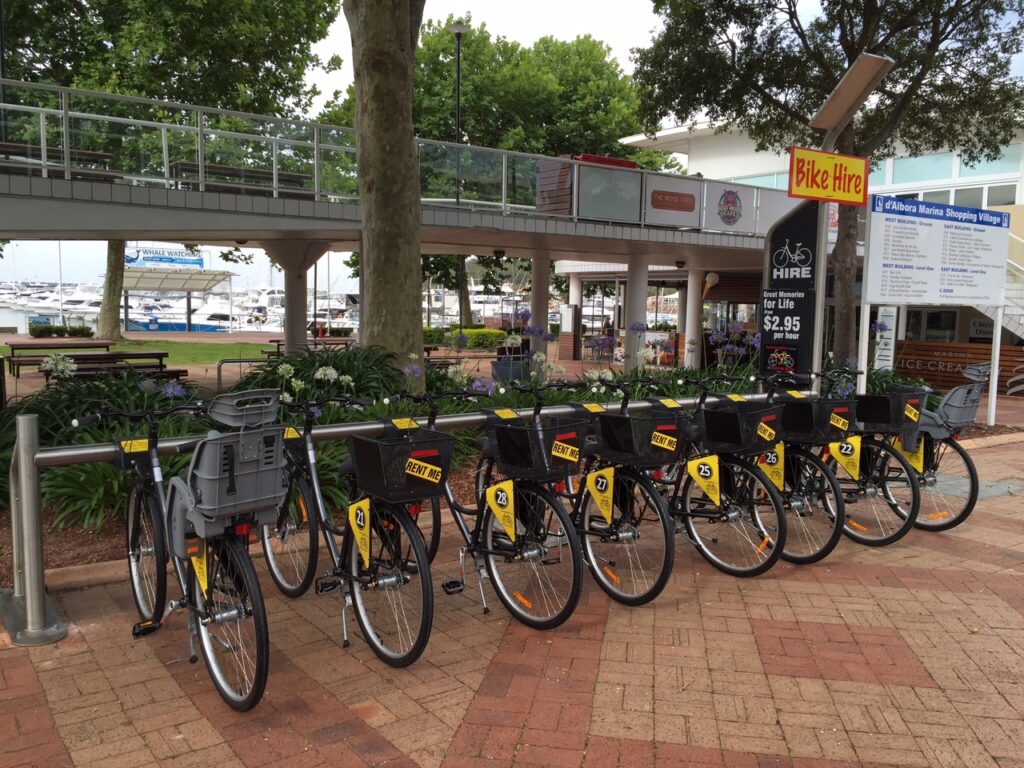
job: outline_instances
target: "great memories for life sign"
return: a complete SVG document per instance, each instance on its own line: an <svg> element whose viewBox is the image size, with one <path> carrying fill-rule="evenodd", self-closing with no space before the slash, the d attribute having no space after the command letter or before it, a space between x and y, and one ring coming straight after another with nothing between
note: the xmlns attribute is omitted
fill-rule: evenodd
<svg viewBox="0 0 1024 768"><path fill-rule="evenodd" d="M1009 214L1005 213L901 198L871 196L871 219L866 281L866 299L868 303L910 305L1001 305L1004 301L1006 264L1008 248Z"/></svg>

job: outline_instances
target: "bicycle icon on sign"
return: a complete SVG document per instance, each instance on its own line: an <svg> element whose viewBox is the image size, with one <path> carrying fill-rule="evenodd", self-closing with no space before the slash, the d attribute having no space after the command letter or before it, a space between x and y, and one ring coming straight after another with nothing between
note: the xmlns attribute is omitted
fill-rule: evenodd
<svg viewBox="0 0 1024 768"><path fill-rule="evenodd" d="M791 265L798 267L806 267L810 265L812 258L811 250L798 242L795 251L791 250L787 239L784 246L775 251L772 258L772 263L775 268L782 268Z"/></svg>

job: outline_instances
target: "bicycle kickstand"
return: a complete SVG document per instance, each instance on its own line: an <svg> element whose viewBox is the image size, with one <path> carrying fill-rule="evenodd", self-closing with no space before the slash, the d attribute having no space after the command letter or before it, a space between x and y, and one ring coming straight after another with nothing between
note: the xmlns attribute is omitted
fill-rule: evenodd
<svg viewBox="0 0 1024 768"><path fill-rule="evenodd" d="M348 607L352 605L353 601L351 595L352 584L350 582L347 587L341 591L342 606L341 607L342 643L342 648L348 648L350 644L347 625L347 613Z"/></svg>

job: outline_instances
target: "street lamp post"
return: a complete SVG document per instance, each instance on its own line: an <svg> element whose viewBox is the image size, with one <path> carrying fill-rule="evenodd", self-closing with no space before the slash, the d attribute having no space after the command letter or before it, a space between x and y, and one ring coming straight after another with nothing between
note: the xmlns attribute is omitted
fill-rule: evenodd
<svg viewBox="0 0 1024 768"><path fill-rule="evenodd" d="M833 152L839 136L878 84L895 64L894 60L886 56L862 53L844 74L833 91L809 122L810 128L826 130L821 149L826 152ZM824 312L827 266L829 203L819 202L818 228L816 256L814 333L812 348L812 366L816 368L821 365L824 347ZM814 377L813 388L818 391L821 381L820 377Z"/></svg>
<svg viewBox="0 0 1024 768"><path fill-rule="evenodd" d="M0 0L0 80L6 78L6 57L5 42L4 9L3 0ZM7 141L7 130L6 109L0 108L0 141ZM5 103L4 85L0 84L0 105Z"/></svg>
<svg viewBox="0 0 1024 768"><path fill-rule="evenodd" d="M461 146L462 142L461 123L461 40L463 35L471 29L468 25L460 21L448 24L447 29L455 35L456 43L456 72L455 99L456 103L455 116L456 171L455 186L455 202L458 207L461 201ZM462 334L464 322L464 316L462 296L464 277L465 257L460 255L458 259L458 297L459 333Z"/></svg>

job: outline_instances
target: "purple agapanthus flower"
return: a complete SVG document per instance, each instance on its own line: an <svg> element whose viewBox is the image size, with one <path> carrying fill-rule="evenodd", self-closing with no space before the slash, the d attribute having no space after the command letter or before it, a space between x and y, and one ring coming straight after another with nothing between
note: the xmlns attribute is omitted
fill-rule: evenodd
<svg viewBox="0 0 1024 768"><path fill-rule="evenodd" d="M833 396L842 398L847 397L852 394L855 388L853 382L849 381L842 381L835 384L831 393Z"/></svg>
<svg viewBox="0 0 1024 768"><path fill-rule="evenodd" d="M471 390L482 394L491 395L493 394L495 385L492 378L485 376L481 376L474 380L471 385Z"/></svg>
<svg viewBox="0 0 1024 768"><path fill-rule="evenodd" d="M674 342L671 338L667 337L662 339L660 343L660 348L664 351L669 351L673 349L674 345Z"/></svg>
<svg viewBox="0 0 1024 768"><path fill-rule="evenodd" d="M630 332L634 333L638 335L645 333L647 330L647 325L643 322L638 321L630 324L629 328Z"/></svg>
<svg viewBox="0 0 1024 768"><path fill-rule="evenodd" d="M318 406L313 406L310 411L314 418L320 418L322 415L322 409Z"/></svg>
<svg viewBox="0 0 1024 768"><path fill-rule="evenodd" d="M738 322L727 324L727 331L731 334L735 334L740 333L743 329L743 324Z"/></svg>
<svg viewBox="0 0 1024 768"><path fill-rule="evenodd" d="M550 332L545 332L543 336L543 340L549 343L555 341L556 337L554 333Z"/></svg>
<svg viewBox="0 0 1024 768"><path fill-rule="evenodd" d="M157 383L152 379L146 379L138 383L138 388L143 392L151 393L156 391L157 387Z"/></svg>
<svg viewBox="0 0 1024 768"><path fill-rule="evenodd" d="M514 318L521 324L524 325L528 322L532 315L531 311L527 308L521 308L515 312Z"/></svg>
<svg viewBox="0 0 1024 768"><path fill-rule="evenodd" d="M468 336L461 332L456 334L453 340L455 348L460 349L465 349L468 344Z"/></svg>
<svg viewBox="0 0 1024 768"><path fill-rule="evenodd" d="M611 336L599 336L594 343L596 349L606 352L611 350L615 345L615 339Z"/></svg>
<svg viewBox="0 0 1024 768"><path fill-rule="evenodd" d="M760 331L752 336L747 336L747 344L755 348L759 349L761 344L761 336Z"/></svg>
<svg viewBox="0 0 1024 768"><path fill-rule="evenodd" d="M415 363L409 363L403 368L403 372L407 377L416 378L420 377L423 373L421 366Z"/></svg>
<svg viewBox="0 0 1024 768"><path fill-rule="evenodd" d="M161 391L164 396L171 398L177 398L184 397L186 393L184 386L180 382L174 381L169 381L162 387Z"/></svg>
<svg viewBox="0 0 1024 768"><path fill-rule="evenodd" d="M879 334L886 333L889 329L889 327L885 321L876 321L871 323L870 328L872 334Z"/></svg>

